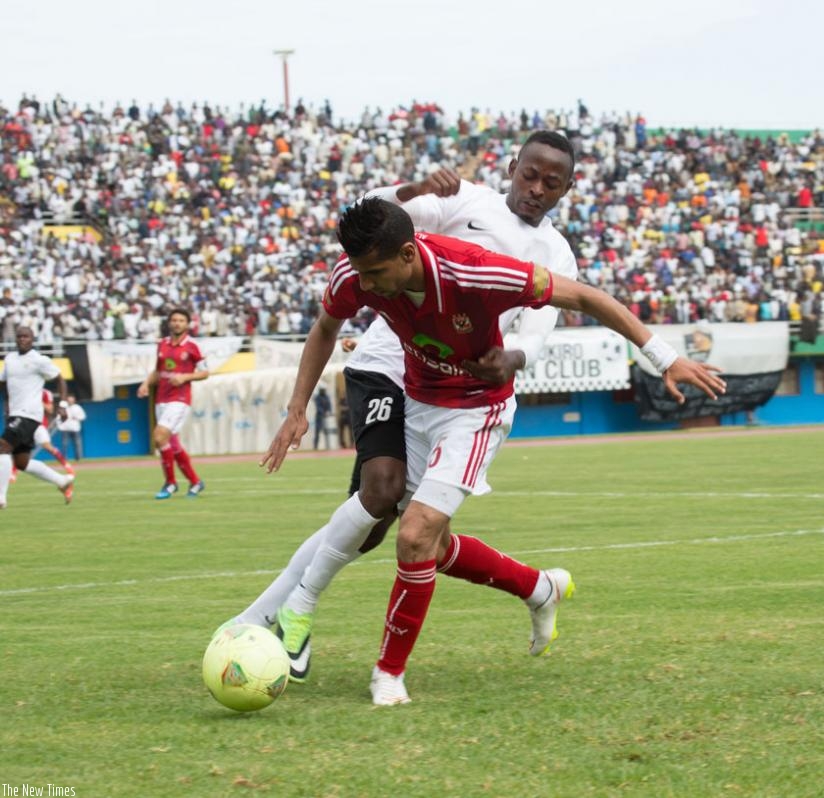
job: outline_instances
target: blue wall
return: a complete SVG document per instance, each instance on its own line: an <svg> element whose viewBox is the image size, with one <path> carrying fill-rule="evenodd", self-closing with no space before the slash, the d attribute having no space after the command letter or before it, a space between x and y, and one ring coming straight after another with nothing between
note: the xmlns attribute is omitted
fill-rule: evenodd
<svg viewBox="0 0 824 798"><path fill-rule="evenodd" d="M537 437L669 430L679 428L678 422L656 423L640 421L634 403L627 400L627 392L587 392L570 395L568 404L530 406L521 398L510 437ZM824 423L824 393L815 393L815 365L820 359L805 357L791 362L799 369L799 393L795 395L778 395L755 411L755 420L762 425L784 425ZM722 426L741 425L748 423L744 412L721 416L720 422Z"/></svg>
<svg viewBox="0 0 824 798"><path fill-rule="evenodd" d="M149 401L145 399L138 399L136 395L137 385L117 387L115 399L94 403L82 403L88 418L83 427L84 457L110 457L147 455L150 451L150 439ZM55 443L60 446L59 435Z"/></svg>
<svg viewBox="0 0 824 798"><path fill-rule="evenodd" d="M137 385L116 388L116 398L102 402L81 402L88 418L81 429L85 458L132 456L141 456L150 453L149 401L136 397ZM62 435L54 430L52 437L55 446L62 448ZM74 459L75 453L70 445L68 451L64 452L69 459ZM41 459L50 459L50 455L41 453L37 456ZM69 392L72 393L72 386L69 382Z"/></svg>

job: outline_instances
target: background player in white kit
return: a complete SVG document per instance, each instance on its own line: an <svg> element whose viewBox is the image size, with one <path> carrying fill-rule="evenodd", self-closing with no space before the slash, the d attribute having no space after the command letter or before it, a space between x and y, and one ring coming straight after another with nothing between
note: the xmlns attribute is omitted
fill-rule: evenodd
<svg viewBox="0 0 824 798"><path fill-rule="evenodd" d="M33 349L34 338L32 330L27 327L19 327L16 332L17 351L9 353L5 358L3 371L0 375L0 391L4 396L5 424L0 443L0 509L5 508L8 485L12 467L12 458L18 470L55 485L63 494L67 504L72 500L75 475L58 473L41 462L30 457L35 444L35 434L43 419L43 390L45 382L55 380L62 400L66 399L66 384L58 368L50 358Z"/></svg>
<svg viewBox="0 0 824 798"><path fill-rule="evenodd" d="M313 613L320 595L343 566L380 543L397 515L396 506L405 493L406 461L404 424L403 355L399 340L380 316L362 337L344 372L357 452L349 499L337 509L328 523L300 546L281 575L236 619L263 625L277 625L292 660L292 680L303 682L308 674ZM464 181L451 169L441 168L421 182L375 190L369 194L403 205L418 229L459 237L493 250L549 265L553 271L576 280L578 267L569 245L546 215L573 185L574 153L568 140L557 132L539 131L530 136L508 168L512 183L508 195ZM551 307L510 311L500 319L504 333L520 315L519 333L512 350L494 349L470 367L474 375L491 383L506 383L517 370L533 363L557 320L558 311ZM532 653L544 653L545 645Z"/></svg>

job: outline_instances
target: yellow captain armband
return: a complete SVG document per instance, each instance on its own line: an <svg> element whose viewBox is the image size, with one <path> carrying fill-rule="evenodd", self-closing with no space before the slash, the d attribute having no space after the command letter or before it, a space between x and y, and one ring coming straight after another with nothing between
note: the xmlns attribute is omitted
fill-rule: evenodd
<svg viewBox="0 0 824 798"><path fill-rule="evenodd" d="M550 283L550 275L547 269L538 265L534 265L533 278L533 296L536 300L542 298L546 292Z"/></svg>

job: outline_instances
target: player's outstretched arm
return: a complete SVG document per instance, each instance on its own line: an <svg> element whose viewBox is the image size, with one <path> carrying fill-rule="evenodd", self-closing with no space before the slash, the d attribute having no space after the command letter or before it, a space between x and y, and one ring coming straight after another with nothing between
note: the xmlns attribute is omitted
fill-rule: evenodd
<svg viewBox="0 0 824 798"><path fill-rule="evenodd" d="M605 292L558 275L552 275L553 289L551 304L558 307L581 311L588 314L634 343L648 356L650 345L657 350L650 358L663 375L665 387L679 403L684 403L684 395L678 390L677 383L693 384L713 399L725 392L726 384L717 374L721 369L675 356L674 350L652 335L645 325L624 306Z"/></svg>
<svg viewBox="0 0 824 798"><path fill-rule="evenodd" d="M308 431L308 422L306 418L306 408L319 379L334 349L343 320L336 319L322 310L319 317L312 327L304 346L292 395L287 406L287 415L259 464L270 473L279 469L289 449L298 447L303 436Z"/></svg>

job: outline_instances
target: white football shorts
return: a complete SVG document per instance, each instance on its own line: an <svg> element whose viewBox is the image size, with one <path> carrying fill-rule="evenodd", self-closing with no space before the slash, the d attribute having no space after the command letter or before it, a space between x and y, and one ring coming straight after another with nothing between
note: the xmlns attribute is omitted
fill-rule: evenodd
<svg viewBox="0 0 824 798"><path fill-rule="evenodd" d="M486 473L494 457L510 431L516 408L516 401L514 395L505 401L477 408L446 408L423 403L406 396L405 419L407 457L407 493L401 505L403 510L413 498L452 517L467 495L480 495L490 492L491 488L486 479Z"/></svg>
<svg viewBox="0 0 824 798"><path fill-rule="evenodd" d="M37 427L34 433L33 439L35 446L42 447L50 443L51 441L51 437L47 428L42 424Z"/></svg>
<svg viewBox="0 0 824 798"><path fill-rule="evenodd" d="M183 402L169 402L157 404L155 408L156 426L161 426L170 430L171 434L176 434L181 431L190 412L190 405Z"/></svg>

